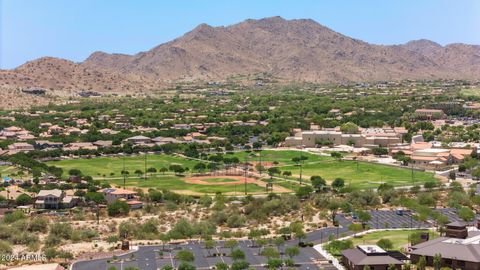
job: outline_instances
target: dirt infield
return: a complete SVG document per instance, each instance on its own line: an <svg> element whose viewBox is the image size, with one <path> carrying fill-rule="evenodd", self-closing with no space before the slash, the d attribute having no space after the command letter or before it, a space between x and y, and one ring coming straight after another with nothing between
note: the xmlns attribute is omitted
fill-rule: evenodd
<svg viewBox="0 0 480 270"><path fill-rule="evenodd" d="M193 184L206 185L234 185L243 184L245 180L244 176L242 176L220 175L217 175L213 176L197 176L186 178L184 180L185 182ZM211 182L205 181L208 179L230 179L235 180L237 181L221 182ZM253 183L257 184L257 182L262 182L254 178L248 177L247 176L246 181L248 183Z"/></svg>
<svg viewBox="0 0 480 270"><path fill-rule="evenodd" d="M229 175L213 175L211 176L197 176L186 178L183 180L188 183L200 185L223 185L223 186L244 184L245 182L255 184L261 187L266 187L267 183L252 177L247 177L246 180L243 176ZM273 185L273 191L279 193L293 192L286 188L277 185ZM231 179L237 181L221 182L212 182L204 181L208 179Z"/></svg>

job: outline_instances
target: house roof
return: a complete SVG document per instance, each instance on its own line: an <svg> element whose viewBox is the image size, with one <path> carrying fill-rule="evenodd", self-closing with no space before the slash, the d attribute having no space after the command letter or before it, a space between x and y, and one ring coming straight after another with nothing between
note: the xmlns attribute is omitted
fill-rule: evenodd
<svg viewBox="0 0 480 270"><path fill-rule="evenodd" d="M40 190L42 191L38 192L37 197L51 196L60 197L62 196L62 190L56 189L52 189L54 190Z"/></svg>
<svg viewBox="0 0 480 270"><path fill-rule="evenodd" d="M381 265L388 265L392 264L396 265L403 264L402 262L390 256L386 253L383 255L368 255L357 248L353 248L342 251L342 255L344 256L355 265L366 265L370 266Z"/></svg>
<svg viewBox="0 0 480 270"><path fill-rule="evenodd" d="M150 140L151 138L145 136L139 135L140 136L135 136L125 139L128 140Z"/></svg>
<svg viewBox="0 0 480 270"><path fill-rule="evenodd" d="M413 246L412 249L411 254L422 256L435 256L436 254L440 254L442 258L448 259L452 259L471 262L480 262L480 239L478 239L480 236L480 232L469 232L469 237L466 239L462 239L443 237L439 237L435 239Z"/></svg>
<svg viewBox="0 0 480 270"><path fill-rule="evenodd" d="M105 193L116 195L132 195L137 194L137 192L130 190L118 188L119 189L113 188L107 188L102 191Z"/></svg>

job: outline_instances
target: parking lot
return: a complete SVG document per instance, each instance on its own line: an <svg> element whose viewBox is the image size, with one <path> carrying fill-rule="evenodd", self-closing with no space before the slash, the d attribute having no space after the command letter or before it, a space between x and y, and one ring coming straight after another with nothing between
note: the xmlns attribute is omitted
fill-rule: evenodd
<svg viewBox="0 0 480 270"><path fill-rule="evenodd" d="M230 256L230 248L223 247L223 242L218 242L216 247L209 250L205 249L201 243L194 241L179 245L166 245L164 251L162 246L145 246L139 247L138 251L119 257L114 261L103 259L91 261L79 262L75 264L72 269L77 270L84 270L107 269L112 266L118 269L124 269L129 266L136 267L143 270L156 270L168 265L178 268L179 262L175 257L176 253L181 250L189 250L195 255L195 260L192 264L198 269L213 269L217 263L222 262L230 265L234 262ZM300 255L293 257L296 264L295 268L305 270L321 268L326 269L337 269L311 247L300 248ZM253 243L249 240L240 241L238 246L245 254L245 260L249 262L251 267L258 269L266 269L265 265L268 259L260 255L261 247L252 247ZM297 240L293 240L288 242L283 246L279 248L283 251L288 246L298 244Z"/></svg>
<svg viewBox="0 0 480 270"><path fill-rule="evenodd" d="M123 256L119 256L114 262L110 259L102 259L78 262L73 265L72 270L105 270L114 265L119 270L131 266L136 267L142 270L156 270L168 265L176 267L181 263L175 257L176 253L181 249L190 250L195 256L195 260L192 264L198 269L213 269L217 263L222 262L231 265L233 261L230 255L230 248L224 248L223 241L218 241L215 248L210 250L205 249L202 243L197 241L192 241L177 245L166 245L164 251L162 246L140 246L137 250ZM416 221L413 216L415 214L409 211L404 211L401 214L396 211L390 210L369 210L372 218L368 223L371 228L377 229L400 228L423 228L432 227L434 223L431 219L424 222ZM341 237L351 234L348 230L348 226L351 222L353 218L338 214L336 218L339 223L340 227L329 227L320 229L307 233L306 242L311 242L315 244L327 242L331 238ZM300 248L300 254L293 259L297 264L295 268L305 270L322 268L328 270L337 269L311 247ZM259 255L260 247L254 247L251 240L240 240L238 246L245 254L245 259L249 262L251 267L258 269L266 269L265 265L268 260L263 256ZM451 222L460 220L457 214L457 210L452 208L440 208L435 210L447 216ZM279 248L283 251L287 246L298 245L298 240L291 240L286 242L284 246Z"/></svg>

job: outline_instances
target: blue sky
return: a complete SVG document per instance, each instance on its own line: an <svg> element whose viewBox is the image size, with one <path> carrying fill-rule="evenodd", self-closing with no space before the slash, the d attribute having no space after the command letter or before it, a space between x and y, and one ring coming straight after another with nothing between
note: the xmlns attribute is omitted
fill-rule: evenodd
<svg viewBox="0 0 480 270"><path fill-rule="evenodd" d="M249 18L259 18L279 15L287 19L302 18L310 18L343 34L372 43L383 44L397 44L420 38L426 38L442 44L458 42L480 44L480 1L474 0L319 0L227 0L175 0L168 1L136 0L0 0L0 68L13 68L29 60L44 56L60 57L76 61L82 61L96 50L132 54L149 49L159 44L178 37L201 23L207 23L214 26L233 24Z"/></svg>

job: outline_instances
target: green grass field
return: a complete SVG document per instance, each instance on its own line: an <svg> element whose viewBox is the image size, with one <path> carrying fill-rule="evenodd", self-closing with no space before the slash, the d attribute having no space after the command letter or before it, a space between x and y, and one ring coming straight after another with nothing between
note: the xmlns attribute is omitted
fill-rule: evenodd
<svg viewBox="0 0 480 270"><path fill-rule="evenodd" d="M289 179L296 179L299 173L299 167L292 161L292 157L304 156L308 157L303 166L303 178L306 182L313 175L320 175L329 182L338 177L345 179L345 183L355 189L375 188L384 181L397 186L409 186L413 185L411 170L406 168L401 168L371 163L359 162L358 170L355 161L339 161L327 156L323 156L292 150L281 151L269 150L261 150L262 161L269 162L278 161L281 171L291 171L294 175ZM123 157L102 157L89 159L76 159L48 162L47 165L54 165L63 168L66 177L68 170L74 168L81 170L84 175L90 175L96 179L113 178L109 181L115 181L121 178L121 172L123 168ZM147 155L147 168L153 167L157 169L164 167L168 168L173 163L180 164L191 169L198 161L170 155L151 155ZM144 171L144 156L125 157L125 169L130 172L130 176L134 176L134 170ZM435 180L433 173L414 171L414 178L415 184L422 184L428 181ZM227 154L227 156L236 156L243 161L245 156L254 154L258 156L249 158L250 162L259 160L259 152L253 151L249 152L237 152L233 154ZM178 180L177 184L167 184L168 188L177 190L184 189L191 190ZM294 184L276 180L277 184L295 190ZM141 185L148 188L147 183L151 184L151 187L156 187L156 183L148 182ZM216 189L213 184L221 180L212 180L212 189ZM199 190L205 190L210 187L204 185ZM225 186L220 189L231 189ZM157 174L156 178L163 178Z"/></svg>
<svg viewBox="0 0 480 270"><path fill-rule="evenodd" d="M460 92L461 95L466 96L480 97L480 89L476 88L474 89L462 89Z"/></svg>
<svg viewBox="0 0 480 270"><path fill-rule="evenodd" d="M48 165L53 165L64 169L64 175L68 175L68 170L73 168L78 169L85 175L89 175L95 178L105 175L106 177L115 176L120 177L123 169L123 157L98 157L100 158L82 159L72 159L47 162ZM147 157L147 168L153 167L157 169L157 170L163 167L167 168L172 164L180 164L186 167L192 168L198 162L196 161L170 155L157 155L149 154ZM145 157L141 155L139 156L129 156L125 157L125 169L132 175L135 170L145 171Z"/></svg>
<svg viewBox="0 0 480 270"><path fill-rule="evenodd" d="M147 178L147 180L141 179L134 179L130 178L126 180L126 187L150 188L154 188L172 190L182 190L195 192L200 193L206 193L213 194L219 192L225 193L230 192L236 192L240 195L244 190L244 184L235 185L215 185L213 182L212 185L204 185L194 184L188 183L184 181L179 177L168 175L163 176L158 176ZM265 191L265 189L255 184L249 183L247 186L247 192L256 193L261 193ZM123 186L123 179L106 179L110 184L114 186ZM232 181L231 178L227 180Z"/></svg>
<svg viewBox="0 0 480 270"><path fill-rule="evenodd" d="M413 186L411 169L401 168L379 164L359 162L357 171L357 163L354 161L337 161L332 159L313 164L307 164L302 167L303 178L308 180L310 176L318 175L324 178L329 182L333 181L336 178L344 178L346 186L350 184L352 188L357 189L376 188L382 183L386 182L396 186ZM415 184L422 184L428 181L435 180L433 173L414 171L414 178ZM281 168L282 171L291 171L295 175L299 175L300 168L296 166L286 166Z"/></svg>
<svg viewBox="0 0 480 270"><path fill-rule="evenodd" d="M362 236L350 238L353 242L354 246L358 245L367 244L376 244L378 240L383 239L388 239L392 241L394 250L399 250L406 247L409 242L409 235L415 232L426 232L426 230L393 230L389 231L382 231L370 233ZM436 234L430 230L430 239L435 238Z"/></svg>
<svg viewBox="0 0 480 270"><path fill-rule="evenodd" d="M10 176L8 177L16 176L20 178L27 179L31 177L28 171L24 171L19 169L18 167L12 166L0 166L0 175L3 176ZM18 175L20 171L24 173L22 175Z"/></svg>
<svg viewBox="0 0 480 270"><path fill-rule="evenodd" d="M322 156L317 155L301 151L289 150L264 150L260 151L238 152L231 154L227 154L227 156L235 156L239 158L241 162L244 162L246 156L248 161L252 162L259 162L261 156L261 161L272 162L276 161L280 165L292 165L296 164L292 160L292 158L297 157L303 156L309 158L303 162L305 163L322 161L323 160L330 160L330 157Z"/></svg>
<svg viewBox="0 0 480 270"><path fill-rule="evenodd" d="M201 180L209 183L213 183L228 182L235 182L238 180L227 178L206 178L208 179L203 179Z"/></svg>

